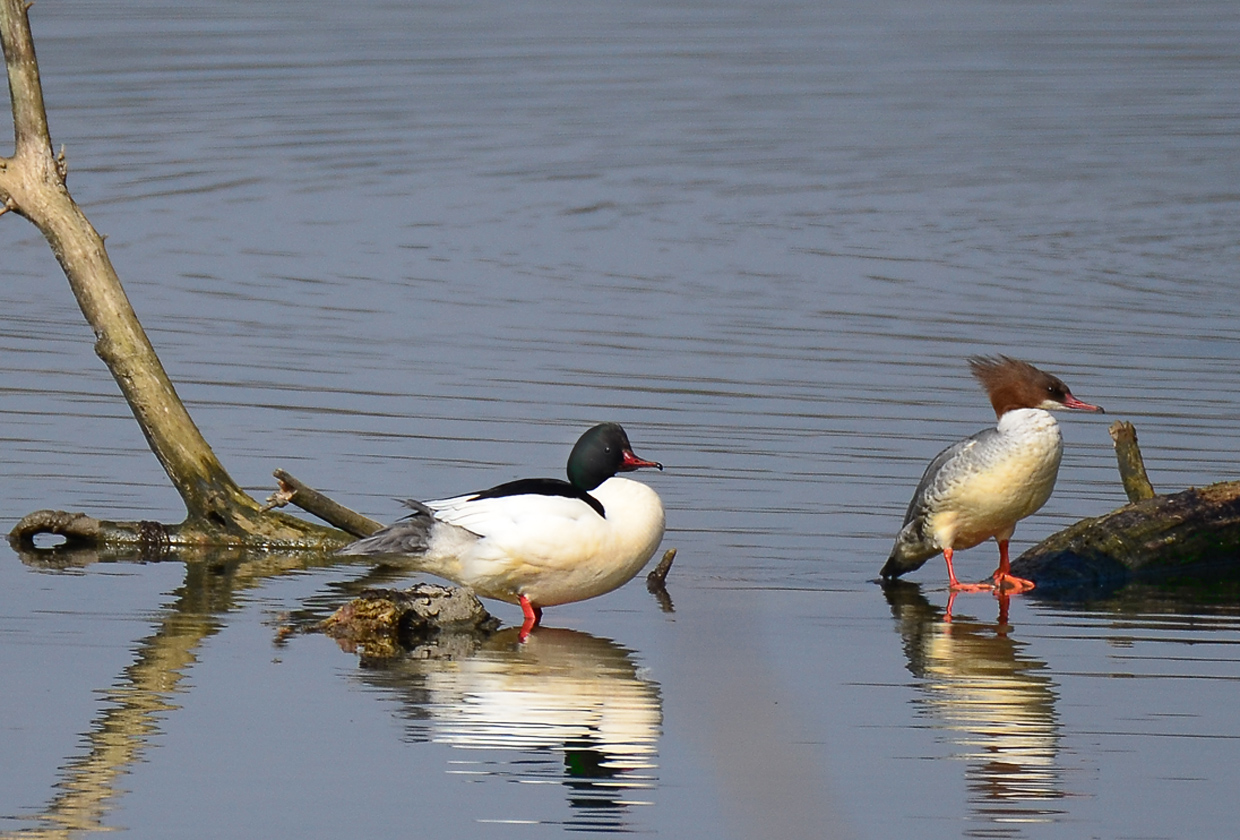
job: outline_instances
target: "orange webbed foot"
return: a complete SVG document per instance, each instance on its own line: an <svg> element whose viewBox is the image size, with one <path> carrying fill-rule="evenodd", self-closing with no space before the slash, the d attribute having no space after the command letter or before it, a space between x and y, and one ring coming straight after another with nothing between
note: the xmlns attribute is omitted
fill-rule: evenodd
<svg viewBox="0 0 1240 840"><path fill-rule="evenodd" d="M1035 588L1036 584L1032 581L1009 574L1005 574L995 573L993 589L997 592L1008 594L1017 594L1027 592Z"/></svg>
<svg viewBox="0 0 1240 840"><path fill-rule="evenodd" d="M963 583L956 581L949 585L950 591L954 593L963 592L993 592L996 585L989 583Z"/></svg>

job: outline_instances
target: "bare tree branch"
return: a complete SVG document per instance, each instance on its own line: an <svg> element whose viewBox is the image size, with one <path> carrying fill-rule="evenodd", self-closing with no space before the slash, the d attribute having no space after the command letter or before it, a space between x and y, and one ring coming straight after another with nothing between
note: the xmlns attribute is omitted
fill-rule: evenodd
<svg viewBox="0 0 1240 840"><path fill-rule="evenodd" d="M277 469L273 472L279 483L279 490L267 499L264 509L283 506L290 503L334 526L358 538L369 536L382 528L383 524L359 514L343 506L303 483L284 470Z"/></svg>
<svg viewBox="0 0 1240 840"><path fill-rule="evenodd" d="M184 501L189 515L184 523L167 531L172 543L306 544L342 541L341 533L283 514L265 511L230 478L184 407L135 314L107 254L103 240L70 195L65 184L64 152L54 156L26 6L21 0L0 0L0 29L12 103L15 133L15 156L0 159L0 204L30 220L45 236L65 274L82 311L96 335L95 350L114 376L151 448Z"/></svg>

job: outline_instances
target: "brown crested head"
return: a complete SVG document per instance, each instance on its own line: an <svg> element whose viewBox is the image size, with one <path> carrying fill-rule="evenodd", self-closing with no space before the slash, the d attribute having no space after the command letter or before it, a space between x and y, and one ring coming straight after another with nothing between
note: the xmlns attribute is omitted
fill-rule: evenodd
<svg viewBox="0 0 1240 840"><path fill-rule="evenodd" d="M975 356L968 360L973 374L982 384L986 390L997 417L1001 418L1008 411L1024 408L1036 408L1051 410L1065 408L1103 413L1103 409L1076 399L1063 381L1023 361L1000 355L996 357Z"/></svg>

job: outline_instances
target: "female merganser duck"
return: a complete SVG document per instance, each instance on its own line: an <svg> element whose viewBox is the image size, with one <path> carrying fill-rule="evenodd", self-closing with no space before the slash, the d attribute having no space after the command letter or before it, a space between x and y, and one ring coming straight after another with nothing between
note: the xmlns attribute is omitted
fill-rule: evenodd
<svg viewBox="0 0 1240 840"><path fill-rule="evenodd" d="M917 488L892 551L880 574L887 580L921 567L928 559L941 552L946 559L951 591L1025 592L1034 587L1033 582L1010 574L1008 547L1017 522L1040 509L1052 494L1064 446L1057 422L1047 411L1063 408L1103 413L1103 409L1076 399L1061 380L1021 361L1002 356L997 358L973 357L968 364L986 389L998 420L997 427L982 431L945 449L931 462ZM952 563L953 551L971 548L992 537L999 543L1000 561L991 584L962 584L957 580Z"/></svg>
<svg viewBox="0 0 1240 840"><path fill-rule="evenodd" d="M516 480L470 494L429 502L405 501L414 512L400 521L341 549L341 553L355 555L394 555L413 560L415 568L473 588L478 595L521 605L525 619L522 638L540 622L543 607L583 600L610 592L633 578L652 557L664 535L665 513L659 496L645 484L614 476L644 467L662 468L662 464L637 458L622 426L605 422L588 430L576 443L567 462L568 481L547 478Z"/></svg>

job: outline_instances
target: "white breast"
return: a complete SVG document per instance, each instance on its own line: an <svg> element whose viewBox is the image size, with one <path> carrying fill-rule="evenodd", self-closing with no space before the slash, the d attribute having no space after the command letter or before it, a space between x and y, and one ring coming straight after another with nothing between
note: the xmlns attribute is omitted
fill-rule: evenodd
<svg viewBox="0 0 1240 840"><path fill-rule="evenodd" d="M937 486L929 524L938 544L959 549L969 548L991 537L1008 539L1019 520L1032 514L1043 506L1053 491L1062 454L1062 439L1056 422L1048 412L1038 409L1021 409L1006 412L996 428L997 434L988 436L944 466Z"/></svg>

